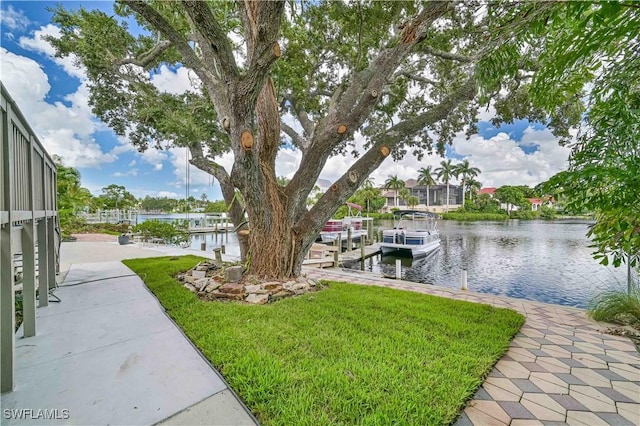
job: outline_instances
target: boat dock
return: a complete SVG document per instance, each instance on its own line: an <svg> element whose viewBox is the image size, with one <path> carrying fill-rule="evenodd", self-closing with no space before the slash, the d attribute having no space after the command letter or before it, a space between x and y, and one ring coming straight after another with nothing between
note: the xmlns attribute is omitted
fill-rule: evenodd
<svg viewBox="0 0 640 426"><path fill-rule="evenodd" d="M303 265L312 267L321 268L341 267L345 262L358 261L363 261L368 258L372 257L381 253L379 242L374 244L361 246L354 249L342 252L338 251L336 246L320 244L315 244L310 251L308 258L303 261Z"/></svg>

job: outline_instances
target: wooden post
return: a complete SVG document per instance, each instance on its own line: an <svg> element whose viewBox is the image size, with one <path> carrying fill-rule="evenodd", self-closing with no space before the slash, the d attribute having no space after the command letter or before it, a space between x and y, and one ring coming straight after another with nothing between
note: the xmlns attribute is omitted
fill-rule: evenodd
<svg viewBox="0 0 640 426"><path fill-rule="evenodd" d="M333 251L334 257L334 265L332 265L336 268L338 268L339 264L339 250L335 250Z"/></svg>
<svg viewBox="0 0 640 426"><path fill-rule="evenodd" d="M200 244L201 250L202 251L206 251L206 242L207 241L203 242Z"/></svg>
<svg viewBox="0 0 640 426"><path fill-rule="evenodd" d="M396 279L401 279L402 275L401 274L401 261L400 259L396 259L395 263L396 269Z"/></svg>
<svg viewBox="0 0 640 426"><path fill-rule="evenodd" d="M37 227L38 257L38 268L39 272L38 277L38 306L43 307L48 306L48 293L49 283L48 264L46 255L48 246L47 241L47 222L46 218L43 218L38 221Z"/></svg>
<svg viewBox="0 0 640 426"><path fill-rule="evenodd" d="M21 233L22 242L23 266L23 336L28 338L36 335L36 285L35 262L35 250L34 227L34 220L23 223L23 229Z"/></svg>
<svg viewBox="0 0 640 426"><path fill-rule="evenodd" d="M213 250L215 258L215 262L217 265L221 265L222 263L222 261L221 248L215 248Z"/></svg>
<svg viewBox="0 0 640 426"><path fill-rule="evenodd" d="M0 392L12 391L15 384L15 370L14 366L15 352L15 307L13 247L12 240L12 212L14 208L14 199L15 193L13 151L13 132L11 128L13 117L10 102L6 103L6 115L0 110L2 138L1 143L3 167L2 168L3 176L2 180L3 184L1 197L4 197L4 206L8 213L8 223L0 227ZM3 89L2 100L4 104L4 91Z"/></svg>
<svg viewBox="0 0 640 426"><path fill-rule="evenodd" d="M221 244L220 249L222 254L226 254L226 246L223 244Z"/></svg>
<svg viewBox="0 0 640 426"><path fill-rule="evenodd" d="M361 261L361 270L364 271L365 269L365 260L366 254L364 240L364 236L362 236L361 239L360 251Z"/></svg>
<svg viewBox="0 0 640 426"><path fill-rule="evenodd" d="M348 252L352 251L352 230L350 226L349 226L347 230L347 250Z"/></svg>
<svg viewBox="0 0 640 426"><path fill-rule="evenodd" d="M374 237L374 233L373 220L368 220L367 223L367 237L370 243L371 242L372 242Z"/></svg>

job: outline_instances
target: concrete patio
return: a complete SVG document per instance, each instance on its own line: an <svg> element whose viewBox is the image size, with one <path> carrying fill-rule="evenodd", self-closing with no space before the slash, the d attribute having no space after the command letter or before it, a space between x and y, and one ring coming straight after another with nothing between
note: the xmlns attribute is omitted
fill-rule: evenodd
<svg viewBox="0 0 640 426"><path fill-rule="evenodd" d="M118 245L114 243L64 243L61 258L64 280L54 294L62 301L37 310L37 336L22 339L20 330L16 335L16 389L1 396L2 424L152 425L161 422L168 424L254 425L256 421L219 375L191 344L164 312L161 306L139 278L119 261L125 258L159 256L169 254L187 254L185 250L163 247L154 249ZM39 410L52 410L44 415Z"/></svg>

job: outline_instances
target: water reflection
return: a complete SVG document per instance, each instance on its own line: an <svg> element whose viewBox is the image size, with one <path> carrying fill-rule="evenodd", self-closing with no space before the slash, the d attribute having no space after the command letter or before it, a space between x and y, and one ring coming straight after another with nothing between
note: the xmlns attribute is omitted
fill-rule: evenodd
<svg viewBox="0 0 640 426"><path fill-rule="evenodd" d="M522 221L465 223L442 221L440 225L441 247L426 258L401 258L403 279L452 288L459 288L462 269L467 268L469 290L579 307L585 307L592 296L611 286L624 286L626 272L621 268L609 268L599 265L591 256L590 240L586 237L588 222L572 222ZM375 261L366 263L365 268L373 272L395 276L395 256L379 256ZM361 264L357 263L348 266L358 270Z"/></svg>

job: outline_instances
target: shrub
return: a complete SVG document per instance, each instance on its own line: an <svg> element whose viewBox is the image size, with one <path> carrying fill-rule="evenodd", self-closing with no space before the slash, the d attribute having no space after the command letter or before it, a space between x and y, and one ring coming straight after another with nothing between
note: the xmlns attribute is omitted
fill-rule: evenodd
<svg viewBox="0 0 640 426"><path fill-rule="evenodd" d="M536 211L528 210L516 210L511 212L511 218L514 219L529 220L538 219L540 216L540 212Z"/></svg>
<svg viewBox="0 0 640 426"><path fill-rule="evenodd" d="M490 213L483 213L461 212L451 212L447 213L442 213L442 220L474 221L493 221L508 220L509 218L508 214Z"/></svg>
<svg viewBox="0 0 640 426"><path fill-rule="evenodd" d="M138 233L146 240L153 239L159 239L166 244L172 244L179 245L189 242L189 237L186 222L165 222L157 220L148 220L132 227L133 232Z"/></svg>
<svg viewBox="0 0 640 426"><path fill-rule="evenodd" d="M596 320L628 325L640 328L640 285L637 280L633 280L628 290L620 289L610 289L595 297L590 303L588 310L591 317Z"/></svg>
<svg viewBox="0 0 640 426"><path fill-rule="evenodd" d="M557 215L557 211L553 208L548 207L546 206L542 206L540 210L540 217L543 219L552 220L550 219L555 219Z"/></svg>

